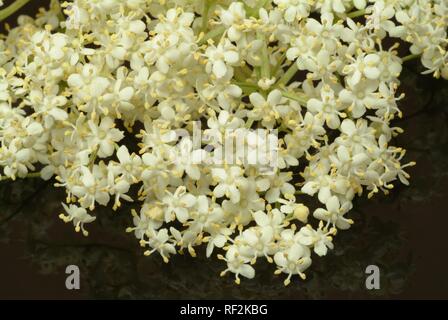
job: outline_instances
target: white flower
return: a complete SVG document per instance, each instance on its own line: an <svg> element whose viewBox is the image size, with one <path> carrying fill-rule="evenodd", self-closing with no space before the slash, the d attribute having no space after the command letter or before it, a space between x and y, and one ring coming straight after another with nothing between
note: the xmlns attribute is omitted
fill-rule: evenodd
<svg viewBox="0 0 448 320"><path fill-rule="evenodd" d="M265 202L263 198L261 198L255 190L254 184L249 183L242 194L239 203L234 203L229 200L223 200L222 207L224 211L229 218L229 220L233 222L237 225L241 225L244 226L250 223L253 219L252 213L265 209Z"/></svg>
<svg viewBox="0 0 448 320"><path fill-rule="evenodd" d="M128 150L126 146L122 145L117 151L116 154L120 164L115 166L115 169L118 169L118 174L121 174L121 178L127 181L137 183L140 172L140 169L142 162L141 158L137 155L133 154L131 155Z"/></svg>
<svg viewBox="0 0 448 320"><path fill-rule="evenodd" d="M261 191L266 191L265 198L269 203L273 203L279 200L281 194L286 195L292 195L295 193L295 189L293 185L288 182L288 181L292 180L292 176L290 172L282 172L277 175L269 175L258 180L257 181L257 188Z"/></svg>
<svg viewBox="0 0 448 320"><path fill-rule="evenodd" d="M250 94L249 98L253 108L248 115L250 119L257 120L263 120L263 124L271 128L280 117L282 108L286 104L286 100L283 99L281 91L276 89L269 93L266 99L259 93L257 92Z"/></svg>
<svg viewBox="0 0 448 320"><path fill-rule="evenodd" d="M109 108L114 109L117 114L118 118L122 117L120 112L127 112L135 108L131 101L134 95L135 91L132 87L128 86L123 88L123 84L121 80L118 80L113 86L113 92L105 94L103 98L104 99L104 103L108 105L108 109L103 110L109 110Z"/></svg>
<svg viewBox="0 0 448 320"><path fill-rule="evenodd" d="M85 64L82 68L81 73L74 73L69 76L67 80L68 85L74 90L74 94L78 97L84 101L88 101L92 98L97 98L103 95L106 90L110 85L110 81L106 78L99 75L99 70L95 65L89 64Z"/></svg>
<svg viewBox="0 0 448 320"><path fill-rule="evenodd" d="M116 143L122 140L124 136L123 132L116 128L115 129L116 124L115 124L113 119L108 117L103 117L99 125L91 120L88 121L88 125L91 132L88 137L89 139L88 141L92 149L97 149L97 155L102 158L108 157L112 155L114 150Z"/></svg>
<svg viewBox="0 0 448 320"><path fill-rule="evenodd" d="M63 202L62 205L67 214L60 214L59 216L65 223L72 222L75 227L76 232L82 231L83 235L86 236L88 235L88 231L84 229L84 224L93 222L97 218L88 214L86 209L82 207L79 207L75 205L71 204L68 206Z"/></svg>
<svg viewBox="0 0 448 320"><path fill-rule="evenodd" d="M236 47L232 45L230 41L228 39L222 43L219 43L217 47L211 45L206 49L205 55L208 60L206 67L208 73L214 72L212 73L218 78L224 77L228 70L228 66L236 65L239 61L239 55Z"/></svg>
<svg viewBox="0 0 448 320"><path fill-rule="evenodd" d="M176 253L175 247L173 243L169 241L170 239L167 228L164 228L157 231L150 229L147 230L146 235L149 239L147 241L143 240L141 242L142 245L148 245L151 249L144 252L144 255L147 256L151 255L153 252L157 251L162 257L165 263L168 263L170 255Z"/></svg>
<svg viewBox="0 0 448 320"><path fill-rule="evenodd" d="M217 145L213 142L217 142L221 145L225 144L225 139L227 136L243 126L244 122L243 120L230 113L226 110L224 110L219 113L218 117L212 115L207 121L208 130L207 128L204 132L207 140L211 140L210 142L213 146Z"/></svg>
<svg viewBox="0 0 448 320"><path fill-rule="evenodd" d="M271 211L267 213L266 213L260 210L253 213L253 215L254 219L258 226L263 228L264 229L268 227L272 229L274 232L274 234L277 234L281 229L284 225L284 214L280 211L277 209L275 209Z"/></svg>
<svg viewBox="0 0 448 320"><path fill-rule="evenodd" d="M268 256L273 253L274 243L273 245L274 235L274 230L269 226L265 227L255 227L246 229L236 240L238 244L242 246L240 250L242 254L246 256L251 258L253 263L255 263L257 257L261 257L264 256L270 262L272 262L272 258Z"/></svg>
<svg viewBox="0 0 448 320"><path fill-rule="evenodd" d="M357 84L356 86L343 89L339 93L339 99L343 104L348 105L347 111L351 112L352 118L358 118L362 117L365 113L367 109L371 109L380 102L378 95L375 91L377 90L377 83L374 81L370 81L366 80Z"/></svg>
<svg viewBox="0 0 448 320"><path fill-rule="evenodd" d="M207 105L212 106L218 106L222 109L228 111L236 106L238 102L238 98L240 98L242 94L242 89L237 85L231 83L230 81L233 77L233 72L230 68L223 78L215 79L198 79L197 84L197 89L201 98L202 98Z"/></svg>
<svg viewBox="0 0 448 320"><path fill-rule="evenodd" d="M244 4L241 2L232 2L227 10L222 10L220 13L220 19L223 24L228 28L228 36L231 41L237 41L241 38L242 34L238 26L243 22L246 17L246 12L244 8Z"/></svg>
<svg viewBox="0 0 448 320"><path fill-rule="evenodd" d="M241 197L240 189L246 185L246 180L243 175L243 171L240 167L236 166L231 166L226 169L224 168L212 168L212 176L218 183L213 190L213 194L218 198L225 196L230 199L234 203L239 202Z"/></svg>
<svg viewBox="0 0 448 320"><path fill-rule="evenodd" d="M320 100L313 98L309 99L307 105L307 109L312 112L323 116L329 128L334 129L339 128L340 124L340 117L345 117L346 115L340 111L345 108L338 103L335 98L334 91L328 86L323 86L321 93L321 98Z"/></svg>
<svg viewBox="0 0 448 320"><path fill-rule="evenodd" d="M227 272L231 272L235 274L235 282L240 285L240 281L239 274L247 278L252 279L255 275L255 271L253 267L248 264L250 258L246 258L240 254L237 247L231 246L227 251L225 257L219 256L222 260L227 261L227 269L220 273L223 277Z"/></svg>
<svg viewBox="0 0 448 320"><path fill-rule="evenodd" d="M199 180L201 176L201 170L200 165L206 163L206 159L207 155L206 151L202 149L194 149L193 143L190 138L187 137L182 139L178 146L175 150L176 151L173 157L174 159L172 160L175 167L175 174L180 177L185 173L193 180Z"/></svg>
<svg viewBox="0 0 448 320"><path fill-rule="evenodd" d="M189 217L189 208L193 207L196 203L196 199L193 195L186 192L186 188L182 186L179 186L174 193L174 194L166 190L167 195L163 197L162 202L165 206L164 211L165 222L169 222L174 220L176 218L182 223L186 222Z"/></svg>
<svg viewBox="0 0 448 320"><path fill-rule="evenodd" d="M197 197L196 205L191 214L192 222L189 227L190 231L198 236L204 232L210 234L203 239L208 242L206 250L206 256L210 257L215 247L222 248L227 243L228 237L232 232L230 228L222 227L222 223L225 219L224 212L220 206L214 203L207 197L203 195Z"/></svg>
<svg viewBox="0 0 448 320"><path fill-rule="evenodd" d="M405 62L418 57L426 74L448 78L447 8L444 1L288 0L261 1L119 0L76 0L59 4L55 1L35 17L23 17L0 38L0 168L3 180L39 176L45 180L56 179L55 186L65 188L67 198L62 219L87 235L83 225L96 219L86 212L100 205L118 209L123 201L133 201L136 208L131 210L134 226L127 228L139 241L146 256L158 251L166 263L172 255L185 249L194 257L198 247L206 246L205 254L208 258L219 250L218 257L228 263L224 273L233 272L238 284L241 276L253 279L258 256L277 264L277 273L287 273L285 285L289 284L293 274L305 278L304 272L311 264L311 252L324 257L333 247L333 238L339 229L348 229L353 222L348 217L355 197L367 192L369 198L381 191L388 195L396 183L409 184L410 175L405 170L416 162L404 163L405 149L392 145L392 138L404 131L392 121L403 115L399 101L403 98L400 75ZM311 197L305 206L301 192ZM2 10L3 19L15 10ZM326 208L311 207L318 200ZM309 218L310 209L318 222Z"/></svg>
<svg viewBox="0 0 448 320"><path fill-rule="evenodd" d="M383 29L390 32L394 30L395 24L391 19L395 14L395 9L392 4L388 4L383 0L379 0L381 1L377 1L373 4L372 13L368 17L368 21L366 25L371 24L373 28L378 29Z"/></svg>
<svg viewBox="0 0 448 320"><path fill-rule="evenodd" d="M346 212L351 209L351 202L345 202L341 207L339 199L335 196L331 196L326 203L326 209L319 208L314 211L313 216L317 219L325 221L329 224L330 223L340 229L345 230L349 228L353 224L353 220L345 218L344 216Z"/></svg>
<svg viewBox="0 0 448 320"><path fill-rule="evenodd" d="M303 223L307 223L308 219L309 212L309 208L303 204L301 203L296 203L296 199L293 195L289 200L282 199L278 199L278 201L277 202L282 204L280 207L280 211L288 215L292 215L293 218L298 220L302 222Z"/></svg>
<svg viewBox="0 0 448 320"><path fill-rule="evenodd" d="M46 128L49 128L53 126L55 120L58 121L62 121L67 120L68 116L67 112L63 107L67 104L68 100L67 98L58 94L59 89L58 85L51 88L51 91L46 94L40 90L32 90L29 96L30 102L35 110L36 114L40 114L44 115L44 123Z"/></svg>
<svg viewBox="0 0 448 320"><path fill-rule="evenodd" d="M348 84L352 87L356 86L363 79L375 80L379 79L381 72L381 59L379 55L371 53L373 54L362 55L358 56L356 60L352 64L344 66L343 73L347 75L346 79Z"/></svg>
<svg viewBox="0 0 448 320"><path fill-rule="evenodd" d="M369 156L365 153L362 152L350 154L349 149L344 146L339 146L336 151L336 155L331 155L330 158L334 167L336 167L341 174L346 174L348 175L353 174L363 176L364 172L363 168L365 163L369 160Z"/></svg>
<svg viewBox="0 0 448 320"><path fill-rule="evenodd" d="M309 248L298 243L293 245L289 248L284 251L277 252L274 256L274 260L278 268L276 272L277 274L282 272L288 274L288 277L283 281L286 287L290 282L292 275L298 274L302 279L306 279L306 276L303 272L310 266L312 262L310 257L310 253Z"/></svg>
<svg viewBox="0 0 448 320"><path fill-rule="evenodd" d="M332 249L334 248L331 235L335 233L335 228L329 231L323 228L322 220L319 225L319 229L315 230L309 225L301 228L297 234L297 238L300 244L307 246L312 246L315 253L320 256L323 256L327 254L328 249Z"/></svg>
<svg viewBox="0 0 448 320"><path fill-rule="evenodd" d="M274 77L269 79L267 78L262 78L258 81L257 85L262 89L266 91L270 89L275 83L276 82L276 78Z"/></svg>
<svg viewBox="0 0 448 320"><path fill-rule="evenodd" d="M284 11L284 17L287 22L291 23L295 20L299 20L307 17L310 13L310 5L309 1L305 0L274 0L274 3L277 4L280 10Z"/></svg>
<svg viewBox="0 0 448 320"><path fill-rule="evenodd" d="M343 27L338 21L333 25L334 19L333 13L323 13L321 16L321 22L320 22L313 18L307 19L306 23L306 27L313 36L319 37L319 40L324 44L325 48L331 52L335 50L336 46L336 39L340 37Z"/></svg>
<svg viewBox="0 0 448 320"><path fill-rule="evenodd" d="M133 217L133 223L135 227L126 229L127 232L131 232L134 231L134 234L136 238L142 240L144 237L147 230L150 226L150 220L145 213L146 212L141 212L139 216L135 210L132 211Z"/></svg>
<svg viewBox="0 0 448 320"><path fill-rule="evenodd" d="M72 194L79 198L79 201L82 206L88 208L92 211L95 207L95 201L102 205L107 205L110 199L109 193L105 191L105 186L107 181L102 179L101 175L103 174L100 170L98 166L94 166L95 170L93 172L88 168L83 165L80 169L81 173L79 183L72 187Z"/></svg>

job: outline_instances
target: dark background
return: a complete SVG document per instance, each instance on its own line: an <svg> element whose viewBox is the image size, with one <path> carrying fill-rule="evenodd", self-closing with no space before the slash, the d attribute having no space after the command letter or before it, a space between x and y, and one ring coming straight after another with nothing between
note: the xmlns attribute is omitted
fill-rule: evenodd
<svg viewBox="0 0 448 320"><path fill-rule="evenodd" d="M166 265L159 256L144 257L134 236L123 231L132 224L128 207L116 213L107 208L98 209L96 223L89 225L90 236L86 238L74 232L72 225L66 225L58 218L65 196L63 190L54 188L51 182L32 180L0 183L0 298L63 299L96 298L190 298L296 299L311 298L397 298L448 299L448 242L446 228L448 221L447 199L448 177L448 92L447 81L421 75L422 69L417 60L406 64L401 79L403 83L401 89L407 97L399 103L405 117L394 123L406 130L393 143L408 150L407 161L416 160L417 166L409 170L412 176L410 187L397 186L390 196L378 195L372 200L361 198L356 200L351 215L356 224L349 231L340 233L335 240L335 248L326 257L314 260L306 281L300 281L295 276L290 286L284 288L281 276L273 275L274 267L260 261L256 266L257 274L254 280L243 279L240 286L235 285L231 277L220 278L218 273L226 267L220 260L203 258L205 253L200 251L198 258L177 255ZM65 288L65 267L72 263L81 268L81 290L71 292ZM379 265L381 272L381 290L365 290L365 268L372 264ZM33 1L21 11L32 15L48 1ZM8 20L12 24L16 17Z"/></svg>

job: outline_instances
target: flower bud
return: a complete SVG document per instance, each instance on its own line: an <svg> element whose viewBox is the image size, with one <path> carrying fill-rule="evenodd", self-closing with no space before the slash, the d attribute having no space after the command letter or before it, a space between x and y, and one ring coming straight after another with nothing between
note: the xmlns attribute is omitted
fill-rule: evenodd
<svg viewBox="0 0 448 320"><path fill-rule="evenodd" d="M304 223L307 223L309 212L309 208L302 204L299 204L295 207L294 212L294 218Z"/></svg>

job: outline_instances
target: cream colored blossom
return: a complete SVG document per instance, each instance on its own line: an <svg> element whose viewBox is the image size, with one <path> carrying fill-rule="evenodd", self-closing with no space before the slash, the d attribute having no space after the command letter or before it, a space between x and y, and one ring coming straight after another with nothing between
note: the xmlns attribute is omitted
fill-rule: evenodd
<svg viewBox="0 0 448 320"><path fill-rule="evenodd" d="M0 40L0 181L39 176L46 180L55 179L55 186L64 188L67 195L60 218L86 235L85 224L95 222L94 210L100 205L116 210L127 200L137 207L129 211L134 225L126 229L135 236L147 256L158 253L166 263L172 255L185 251L194 257L203 251L197 248L203 245L207 257L217 256L227 264L222 274L233 273L236 283L255 277L255 264L260 258L272 263L276 274L285 274L284 284L288 286L297 276L304 280L314 258L332 254L334 236L354 223L351 212L356 197L366 193L369 198L380 192L388 195L397 183L408 185L410 176L407 170L416 162L405 162L405 149L394 146L392 138L403 132L393 121L407 111L399 102L403 97L400 79L403 64L412 59L419 59L426 74L448 79L447 1L283 0L253 1L178 0L160 1L134 0L71 0L64 2L52 1L52 5L34 17L23 17ZM0 10L0 21L12 12Z"/></svg>

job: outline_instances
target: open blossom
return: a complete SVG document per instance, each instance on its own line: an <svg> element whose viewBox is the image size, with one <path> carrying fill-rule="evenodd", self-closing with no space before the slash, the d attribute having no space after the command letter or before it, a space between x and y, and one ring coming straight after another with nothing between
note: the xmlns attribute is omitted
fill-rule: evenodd
<svg viewBox="0 0 448 320"><path fill-rule="evenodd" d="M220 13L220 19L223 24L228 28L228 36L231 41L237 41L241 39L242 35L239 26L244 20L246 17L246 12L244 8L244 3L236 1L231 3L229 7L225 10L224 8Z"/></svg>
<svg viewBox="0 0 448 320"><path fill-rule="evenodd" d="M345 213L351 208L351 202L346 202L341 206L340 202L336 196L332 196L327 200L326 205L326 209L320 208L316 209L313 214L315 218L325 221L329 224L331 224L336 227L343 230L350 228L351 224L353 224L353 221L344 217Z"/></svg>
<svg viewBox="0 0 448 320"><path fill-rule="evenodd" d="M352 64L345 66L343 72L347 75L346 79L348 84L353 87L360 83L363 79L372 80L376 80L380 77L381 73L381 59L379 55L371 53L373 54L362 55L358 56L356 60L354 60Z"/></svg>
<svg viewBox="0 0 448 320"><path fill-rule="evenodd" d="M149 237L147 241L143 240L141 242L142 245L147 245L151 248L143 253L147 256L152 254L153 252L157 251L162 257L166 264L169 260L170 255L175 254L176 252L174 244L169 240L171 240L167 229L164 228L157 231L147 231L145 236Z"/></svg>
<svg viewBox="0 0 448 320"><path fill-rule="evenodd" d="M259 92L253 93L248 97L250 101L253 106L253 109L249 111L248 116L251 119L259 121L261 120L262 124L269 129L274 127L279 120L293 108L291 104L288 100L284 98L281 91L277 89L273 89L267 96L267 98L263 97Z"/></svg>
<svg viewBox="0 0 448 320"><path fill-rule="evenodd" d="M113 119L108 117L104 117L101 121L99 125L91 120L88 121L88 125L91 132L88 136L90 145L92 149L97 150L97 155L103 158L108 157L112 155L114 151L114 147L124 136L123 132L117 129Z"/></svg>
<svg viewBox="0 0 448 320"><path fill-rule="evenodd" d="M295 20L299 20L309 16L310 12L310 5L308 1L300 0L274 0L274 4L275 2L281 10L284 11L284 17L287 22L291 23Z"/></svg>
<svg viewBox="0 0 448 320"><path fill-rule="evenodd" d="M227 72L229 67L238 63L239 59L239 54L236 47L234 47L228 40L222 43L219 43L217 47L210 45L205 52L205 56L207 57L208 61L206 68L208 72L212 72L218 78L222 78Z"/></svg>
<svg viewBox="0 0 448 320"><path fill-rule="evenodd" d="M243 176L243 172L241 168L236 166L232 166L227 169L223 168L216 168L212 169L212 174L213 178L217 180L218 183L213 190L213 194L218 198L225 196L230 199L234 203L239 203L241 196L240 188L244 187L247 182Z"/></svg>
<svg viewBox="0 0 448 320"><path fill-rule="evenodd" d="M321 98L317 99L313 98L308 101L307 106L308 110L312 112L322 116L329 128L333 129L337 129L340 125L340 117L345 117L345 114L340 111L343 110L343 106L339 105L335 98L334 92L331 88L327 86L322 89L321 94Z"/></svg>
<svg viewBox="0 0 448 320"><path fill-rule="evenodd" d="M321 21L317 21L317 20L313 18L307 19L306 23L306 27L313 36L319 37L326 49L331 51L335 50L336 44L336 40L340 35L342 31L343 27L339 22L335 22L334 15L331 13L323 13L321 16Z"/></svg>
<svg viewBox="0 0 448 320"><path fill-rule="evenodd" d="M86 237L88 234L87 230L84 228L84 224L92 222L96 220L96 217L90 215L85 208L81 207L71 204L68 206L62 202L62 206L64 207L66 214L62 214L59 216L65 223L72 222L75 227L76 232L82 231L82 232Z"/></svg>
<svg viewBox="0 0 448 320"><path fill-rule="evenodd" d="M174 221L173 216L181 222L185 222L189 217L188 207L189 209L196 203L196 198L192 195L186 192L186 187L178 187L174 193L167 191L167 195L162 199L162 203L166 205L164 212L165 222Z"/></svg>
<svg viewBox="0 0 448 320"><path fill-rule="evenodd" d="M99 69L97 66L90 64L86 64L81 67L80 73L74 73L69 76L67 80L68 85L74 89L75 93L78 97L84 101L87 101L95 97L100 97L106 90L110 86L110 81L106 78L99 75Z"/></svg>
<svg viewBox="0 0 448 320"><path fill-rule="evenodd" d="M297 278L303 279L314 258L333 254L335 236L352 225L351 212L356 197L365 194L369 198L380 192L389 195L395 184L410 184L410 169L416 162L408 162L405 149L394 146L393 138L404 131L393 122L407 111L402 101L401 73L404 65L410 59L420 59L424 74L448 79L447 1L286 0L256 1L171 0L167 1L127 0L70 0L54 2L35 17L23 17L0 38L0 181L39 176L46 180L55 179L54 186L65 188L66 196L62 221L73 223L75 231L88 235L84 225L96 221L95 210L99 205L130 213L133 225L125 229L136 238L147 257L157 253L166 263L175 253L187 251L192 257L202 253L211 258L216 256L227 264L222 274L232 273L238 285L243 278L254 279L256 261L265 259L274 265L275 274L283 274L285 286ZM14 12L2 10L1 21ZM133 210L121 205L123 201L132 202Z"/></svg>
<svg viewBox="0 0 448 320"><path fill-rule="evenodd" d="M235 274L235 281L238 285L240 282L239 274L243 276L250 279L254 277L255 271L252 266L248 264L249 260L239 253L237 247L232 246L227 252L225 257L221 259L227 262L227 269L221 272L222 277L226 272L231 272Z"/></svg>
<svg viewBox="0 0 448 320"><path fill-rule="evenodd" d="M329 231L323 227L322 220L319 226L319 229L315 230L309 225L301 228L298 233L297 236L298 241L303 245L310 246L314 247L314 251L317 255L322 256L327 255L328 249L332 249L334 248L331 235L334 234L336 229Z"/></svg>
<svg viewBox="0 0 448 320"><path fill-rule="evenodd" d="M79 198L79 201L82 206L93 210L96 202L100 204L105 205L109 202L110 198L110 194L105 191L105 186L106 180L101 179L102 172L100 171L99 167L95 167L96 170L92 171L88 168L84 166L80 168L81 174L79 181L72 189L72 193Z"/></svg>
<svg viewBox="0 0 448 320"><path fill-rule="evenodd" d="M364 81L359 83L353 87L349 87L344 89L339 92L339 98L340 102L347 106L347 111L350 112L353 118L359 118L363 116L368 109L374 108L375 105L382 103L376 92L377 88L377 83L373 81Z"/></svg>
<svg viewBox="0 0 448 320"><path fill-rule="evenodd" d="M282 272L288 275L284 283L285 285L289 285L292 275L298 274L303 280L307 277L304 272L311 264L310 251L307 247L297 243L293 245L289 248L283 251L277 252L274 256L274 260L278 267L277 271L280 273Z"/></svg>

